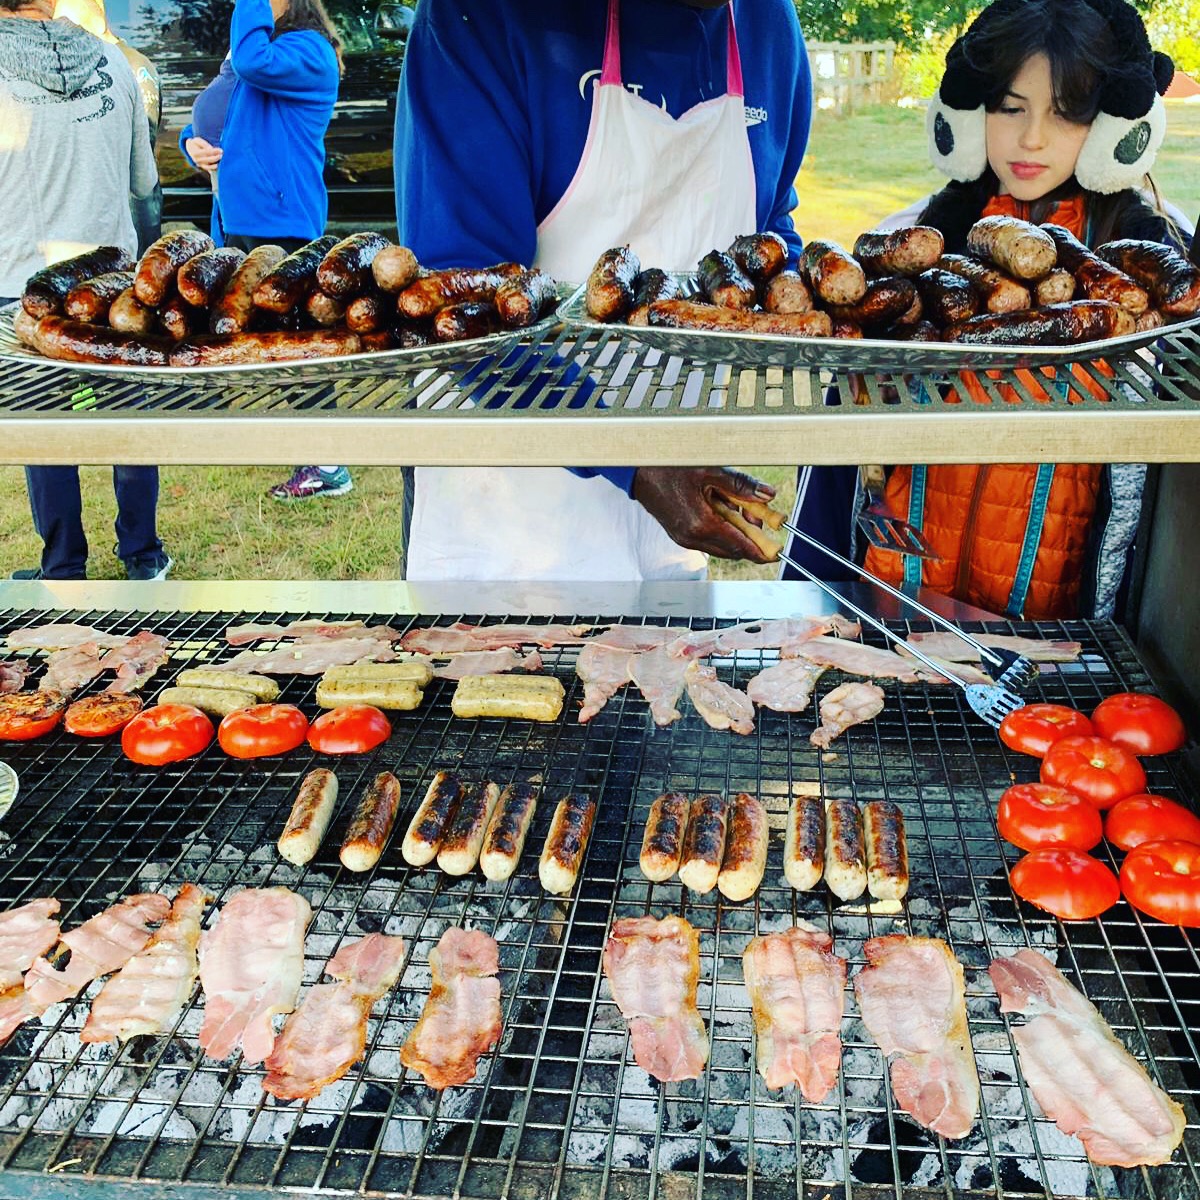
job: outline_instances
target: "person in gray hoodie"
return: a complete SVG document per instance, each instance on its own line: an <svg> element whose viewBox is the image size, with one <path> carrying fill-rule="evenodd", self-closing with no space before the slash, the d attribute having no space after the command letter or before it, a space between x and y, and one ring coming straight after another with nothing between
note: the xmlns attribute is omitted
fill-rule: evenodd
<svg viewBox="0 0 1200 1200"><path fill-rule="evenodd" d="M136 254L138 244L130 205L153 196L157 178L146 117L132 71L121 52L67 20L53 20L53 0L0 0L0 211L0 302L20 296L27 278L41 268L100 245L119 245ZM78 471L76 467L33 467L26 470L34 524L44 543L41 567L12 573L14 578L85 578L87 554ZM130 578L163 578L170 564L156 530L158 475L156 467L115 467L117 552Z"/></svg>

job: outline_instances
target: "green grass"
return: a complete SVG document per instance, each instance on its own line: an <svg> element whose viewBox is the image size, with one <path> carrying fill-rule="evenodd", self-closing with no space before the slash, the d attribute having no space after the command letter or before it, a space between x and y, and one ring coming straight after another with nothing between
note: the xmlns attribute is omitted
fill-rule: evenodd
<svg viewBox="0 0 1200 1200"><path fill-rule="evenodd" d="M398 468L354 468L355 490L346 497L287 506L265 499L265 489L288 474L284 468L196 467L163 469L159 513L160 532L176 562L174 577L185 579L396 579L400 540L401 483ZM860 232L939 186L941 179L927 164L922 110L879 108L844 117L819 111L798 187L797 227L805 238L817 235L848 243ZM1161 191L1191 218L1200 212L1200 104L1168 104L1168 134L1154 175ZM20 468L0 468L0 571L37 564L41 544L32 529ZM88 571L93 578L121 578L121 564L111 555L114 503L108 469L83 468L84 522L93 548ZM794 492L794 471L780 467L747 468L778 487L780 507L790 507ZM774 569L713 561L715 578L774 578Z"/></svg>

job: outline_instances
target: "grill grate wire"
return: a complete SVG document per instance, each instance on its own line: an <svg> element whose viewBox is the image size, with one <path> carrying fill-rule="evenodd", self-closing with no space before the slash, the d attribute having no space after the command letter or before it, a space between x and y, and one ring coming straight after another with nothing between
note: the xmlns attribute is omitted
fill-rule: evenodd
<svg viewBox="0 0 1200 1200"><path fill-rule="evenodd" d="M1197 1094L1200 1090L1200 962L1191 934L1143 920L1123 902L1101 921L1065 924L1013 900L1002 869L1019 855L997 835L993 803L1012 778L1033 779L1032 761L1007 750L949 688L888 684L889 705L875 722L852 730L823 755L808 745L812 717L762 713L751 738L711 730L690 710L670 729L657 730L629 687L585 727L568 721L579 688L571 649L544 652L545 664L568 686L567 718L555 724L459 721L448 712L452 683L436 680L417 712L397 715L392 739L368 756L334 764L341 784L338 810L319 856L303 870L279 860L273 846L299 782L317 756L236 762L216 751L164 769L133 768L111 742L89 743L59 732L3 751L22 778L21 796L1 824L0 908L53 893L69 927L129 892L200 882L221 902L239 886L293 886L313 904L304 978L311 983L341 941L379 928L406 937L405 971L370 1023L367 1056L342 1080L305 1105L269 1104L256 1069L202 1059L195 1041L203 1000L196 994L168 1036L85 1049L77 1038L95 989L17 1031L0 1053L0 1170L12 1181L52 1175L59 1195L92 1195L136 1181L147 1197L216 1188L231 1195L294 1187L337 1195L588 1200L599 1196L729 1198L932 1196L1200 1196ZM863 941L893 931L945 938L966 969L969 1020L983 1087L980 1119L968 1140L946 1144L896 1110L883 1058L863 1030L848 981L841 1078L825 1103L810 1106L794 1090L769 1093L758 1076L740 956L749 939L799 919L829 929L853 976L864 964ZM991 957L1027 944L1050 954L1189 1115L1183 1146L1167 1166L1134 1170L1096 1168L1040 1114L1018 1075L1008 1019L1000 1016L985 971ZM336 862L341 830L364 785L382 768L401 778L404 822L434 771L447 767L470 779L540 780L544 792L519 871L503 886L403 867L396 835L375 872L353 877ZM700 1008L713 1043L709 1067L699 1081L656 1085L633 1063L626 1031L599 969L604 940L617 917L681 913L701 932ZM798 896L780 878L781 826L791 794L889 798L905 812L914 885L904 909L833 904L824 888ZM771 814L773 834L767 877L754 900L738 905L643 879L636 868L642 827L652 799L665 790L759 793ZM470 1084L437 1095L399 1068L398 1052L428 993L427 952L451 923L481 927L499 940L504 1038ZM1002 623L987 628L1084 642L1081 662L1045 670L1029 696L1090 709L1103 694L1151 685L1126 635L1112 624ZM0 631L54 619L79 620L116 633L151 627L176 646L150 693L192 662L227 656L221 632L237 620L275 620L279 615L106 612L0 614ZM571 789L597 797L601 809L580 881L569 898L542 895L535 863L555 800ZM1194 804L1196 796L1174 761L1148 760L1151 790ZM763 663L757 653L715 660L722 677L741 686ZM314 679L289 678L281 699L310 704Z"/></svg>

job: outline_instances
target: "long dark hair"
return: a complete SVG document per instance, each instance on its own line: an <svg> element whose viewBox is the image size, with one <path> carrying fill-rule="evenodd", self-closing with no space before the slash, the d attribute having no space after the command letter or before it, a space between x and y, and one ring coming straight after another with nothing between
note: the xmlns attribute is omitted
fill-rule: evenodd
<svg viewBox="0 0 1200 1200"><path fill-rule="evenodd" d="M1049 60L1055 109L1067 120L1089 125L1099 113L1101 88L1107 76L1120 69L1123 49L1118 46L1109 23L1085 0L1029 0L1009 11L995 13L982 27L964 38L963 50L970 65L990 82L983 101L987 112L997 111L1028 58L1041 53ZM922 219L943 230L948 247L965 245L966 232L1000 185L989 165L979 180L949 185L933 198ZM1097 245L1118 236L1131 205L1140 198L1128 190L1109 195L1085 191L1092 244ZM1043 222L1058 201L1083 189L1073 179L1030 205L1030 221Z"/></svg>
<svg viewBox="0 0 1200 1200"><path fill-rule="evenodd" d="M338 63L339 75L344 75L344 64L341 40L321 0L289 0L287 10L276 20L274 35L277 37L287 32L303 30L313 30L328 40L334 50Z"/></svg>

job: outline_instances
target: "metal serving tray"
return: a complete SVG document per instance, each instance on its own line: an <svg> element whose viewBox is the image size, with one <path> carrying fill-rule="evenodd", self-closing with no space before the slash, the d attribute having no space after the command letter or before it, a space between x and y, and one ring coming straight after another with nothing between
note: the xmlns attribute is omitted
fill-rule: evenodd
<svg viewBox="0 0 1200 1200"><path fill-rule="evenodd" d="M434 1200L867 1200L962 1197L1196 1197L1199 1193L1200 975L1193 933L1144 920L1122 901L1100 920L1063 923L1013 899L1005 871L1020 855L996 835L995 800L1012 779L1035 779L1037 761L1011 752L968 711L957 688L885 683L889 702L875 722L853 729L823 754L808 743L812 714L760 713L751 737L710 730L683 700L684 719L659 730L632 688L621 690L588 725L577 724L576 647L542 653L568 691L562 720L553 724L455 719L449 709L452 681L433 681L419 710L393 714L393 737L371 754L327 761L341 780L339 808L317 857L304 869L280 860L274 845L302 776L319 760L305 747L279 758L234 761L214 746L195 759L156 769L131 765L113 739L81 740L61 731L4 749L23 785L0 830L0 910L44 894L58 896L67 928L129 892L199 883L222 903L240 887L285 885L302 893L315 909L306 944L306 984L342 942L376 930L403 935L408 955L398 985L374 1007L365 1060L307 1104L277 1104L261 1090L262 1069L204 1059L195 1040L204 1001L197 989L169 1035L87 1047L78 1038L96 987L19 1029L0 1051L0 1194L52 1200L249 1200L284 1194ZM857 974L867 937L899 932L946 939L966 970L968 1019L982 1084L982 1114L967 1138L947 1143L915 1124L896 1107L884 1058L865 1032L848 982L840 1078L825 1103L806 1104L793 1088L769 1092L758 1073L740 957L751 936L784 928L800 918L829 931ZM1028 945L1053 959L1187 1113L1184 1142L1167 1165L1133 1171L1096 1167L1040 1113L1017 1072L1010 1021L1000 1013L985 970L990 959ZM713 1048L699 1080L658 1085L634 1063L627 1030L600 970L603 945L617 917L682 914L701 934L699 1005ZM781 879L782 828L790 796L889 798L905 813L913 884L905 905L835 904L826 888L795 894ZM755 898L739 905L643 879L637 865L644 821L661 791L755 791L767 805L772 829L767 875ZM398 1051L426 1000L428 951L449 925L479 927L499 941L503 1036L470 1083L436 1094L399 1065ZM505 884L408 868L399 857L399 836L432 774L441 767L474 779L539 781L543 794L518 872ZM1107 623L994 624L989 629L1082 641L1083 659L1045 670L1029 697L1090 710L1103 694L1150 684L1126 636ZM151 697L183 667L228 656L227 624L282 619L274 612L108 612L0 613L0 633L46 620L77 620L113 633L152 629L172 639L172 658L147 689ZM537 856L556 799L569 790L596 797L600 808L580 879L570 896L550 897L537 884ZM403 808L390 844L371 873L346 873L336 854L348 818L365 783L385 768L401 779ZM1146 759L1151 790L1195 803L1177 755ZM763 664L757 652L714 661L723 679L742 686ZM283 699L313 712L314 678L281 677ZM528 620L612 621L588 613ZM488 620L477 614L442 614L436 622Z"/></svg>
<svg viewBox="0 0 1200 1200"><path fill-rule="evenodd" d="M280 380L328 383L342 379L469 364L491 355L501 355L522 339L539 340L545 331L559 323L554 311L529 327L504 331L482 337L418 347L303 360L295 362L252 363L224 366L190 367L137 367L121 365L79 363L47 358L18 341L12 326L20 301L0 307L0 361L51 365L84 375L115 379L194 384Z"/></svg>
<svg viewBox="0 0 1200 1200"><path fill-rule="evenodd" d="M1064 365L1075 362L1125 358L1152 344L1166 333L1200 327L1200 315L1162 328L1115 338L1066 346L973 346L944 342L910 342L870 338L854 339L799 337L749 333L739 334L598 322L586 311L586 284L580 285L560 306L559 316L569 327L592 332L614 332L685 360L761 366L826 368L847 371L912 372L999 369ZM686 285L693 277L684 272L674 276Z"/></svg>

